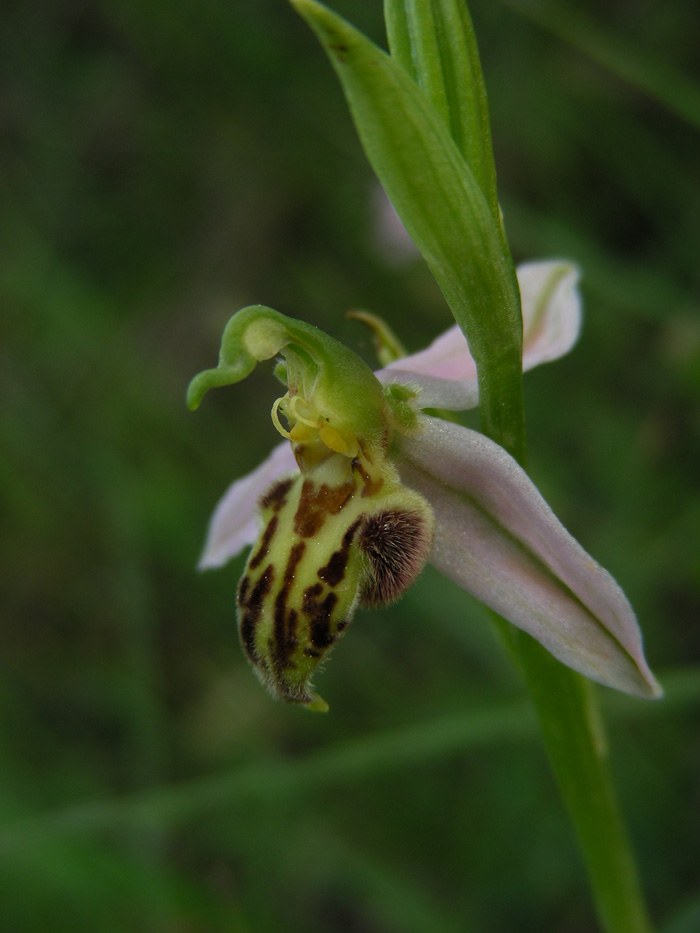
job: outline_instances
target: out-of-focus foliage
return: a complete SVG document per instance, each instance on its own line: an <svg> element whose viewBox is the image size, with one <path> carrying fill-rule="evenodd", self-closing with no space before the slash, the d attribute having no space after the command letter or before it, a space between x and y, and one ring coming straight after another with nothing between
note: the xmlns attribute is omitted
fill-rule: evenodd
<svg viewBox="0 0 700 933"><path fill-rule="evenodd" d="M281 0L55 3L11 4L0 37L0 314L0 424L2 648L0 652L0 929L11 931L422 931L593 930L583 871L518 682L477 605L429 571L396 608L360 615L319 684L332 709L324 718L274 704L259 688L236 644L233 593L242 564L202 577L193 571L209 512L231 478L253 467L276 439L268 414L276 389L263 371L248 386L215 393L195 416L185 410L184 389L192 374L214 363L222 325L235 308L258 301L319 324L372 359L370 339L344 312L362 305L384 315L412 350L451 323L438 291L419 259L397 265L376 235L374 185L333 76L313 37ZM651 662L667 686L668 700L650 705L607 694L613 762L654 915L674 933L698 929L700 631L700 172L698 129L675 103L696 96L699 9L686 3L504 4L472 3L490 99L502 204L516 260L561 255L581 262L587 315L582 340L570 357L526 376L531 473L571 532L620 580L639 612ZM349 0L334 7L382 42L380 2Z"/></svg>

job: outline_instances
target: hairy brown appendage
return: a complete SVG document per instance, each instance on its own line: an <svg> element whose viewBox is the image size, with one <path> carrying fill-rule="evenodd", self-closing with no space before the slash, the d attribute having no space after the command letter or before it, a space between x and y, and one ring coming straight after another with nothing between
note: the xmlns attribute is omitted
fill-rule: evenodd
<svg viewBox="0 0 700 933"><path fill-rule="evenodd" d="M423 514L413 510L392 509L369 516L365 520L359 534L358 543L369 559L373 572L373 578L363 589L360 596L362 606L369 607L388 604L398 599L420 574L428 558L433 542L432 525Z"/></svg>

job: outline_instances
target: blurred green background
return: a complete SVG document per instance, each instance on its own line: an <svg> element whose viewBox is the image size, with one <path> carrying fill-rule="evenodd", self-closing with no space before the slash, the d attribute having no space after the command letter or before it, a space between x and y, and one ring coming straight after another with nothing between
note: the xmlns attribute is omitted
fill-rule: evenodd
<svg viewBox="0 0 700 933"><path fill-rule="evenodd" d="M212 393L196 416L184 409L184 388L193 374L215 362L222 326L234 309L258 301L318 324L373 361L369 338L344 312L359 305L383 314L414 350L451 323L445 306L421 260L392 254L376 230L376 190L330 66L308 30L282 0L33 2L10 3L1 33L0 309L0 423L2 648L0 652L0 930L7 931L173 931L417 933L596 930L582 865L522 688L479 606L430 569L397 607L359 616L317 685L332 707L325 718L275 704L262 691L238 649L233 595L243 561L204 576L194 570L210 511L230 480L252 468L277 439L268 414L277 391L264 367L240 388ZM700 274L700 98L697 42L700 6L683 2L474 2L472 6L489 91L502 203L516 259L569 256L583 266L586 316L582 339L570 357L526 376L531 474L568 528L622 583L639 613L650 662L667 688L667 700L651 705L602 691L610 729L612 762L654 917L666 933L700 930ZM334 7L384 44L379 0L337 0Z"/></svg>

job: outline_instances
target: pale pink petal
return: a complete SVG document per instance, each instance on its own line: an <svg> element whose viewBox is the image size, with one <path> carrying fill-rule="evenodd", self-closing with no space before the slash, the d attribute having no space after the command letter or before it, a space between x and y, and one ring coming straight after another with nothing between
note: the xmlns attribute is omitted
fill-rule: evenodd
<svg viewBox="0 0 700 933"><path fill-rule="evenodd" d="M422 493L432 503L436 520L435 546L430 559L437 569L514 624L531 634L562 662L596 681L639 696L655 697L662 693L645 661L640 630L630 604L613 578L583 550L556 518L527 475L504 450L484 436L452 423L425 417L425 430L410 438L401 438L396 445L397 463L406 484Z"/></svg>
<svg viewBox="0 0 700 933"><path fill-rule="evenodd" d="M200 570L220 567L257 539L259 530L256 518L256 508L259 498L277 478L298 471L289 443L285 441L276 447L268 457L254 470L232 484L217 505L210 521L204 548L198 566Z"/></svg>
<svg viewBox="0 0 700 933"><path fill-rule="evenodd" d="M476 367L465 338L459 327L455 325L440 335L426 348L414 354L404 357L389 365L387 369L408 371L414 373L435 376L446 380L467 381L476 377Z"/></svg>
<svg viewBox="0 0 700 933"><path fill-rule="evenodd" d="M384 385L396 382L413 384L421 390L417 403L421 408L442 408L450 410L465 410L478 406L478 389L475 363L470 353L466 339L459 327L456 325L439 336L425 349L396 361L375 374Z"/></svg>
<svg viewBox="0 0 700 933"><path fill-rule="evenodd" d="M461 411L478 407L479 396L476 376L470 380L452 380L401 368L398 364L404 360L374 373L383 385L395 383L407 384L415 388L418 394L415 400L416 406L422 409L436 408L454 411ZM460 331L459 336L463 338Z"/></svg>
<svg viewBox="0 0 700 933"><path fill-rule="evenodd" d="M528 370L539 364L558 358L569 351L578 337L581 317L580 297L576 288L579 276L576 267L565 261L554 260L522 264L517 270L522 302L524 336L523 351L523 369ZM378 371L376 375L384 385L392 382L411 383L422 389L416 403L422 408L441 408L449 410L465 410L478 406L478 391L476 367L462 331L455 325L435 339L426 349L403 358Z"/></svg>
<svg viewBox="0 0 700 933"><path fill-rule="evenodd" d="M522 302L523 324L523 369L526 371L540 364L554 360L568 353L578 339L581 323L581 301L577 286L579 275L578 268L562 259L521 264L517 270Z"/></svg>

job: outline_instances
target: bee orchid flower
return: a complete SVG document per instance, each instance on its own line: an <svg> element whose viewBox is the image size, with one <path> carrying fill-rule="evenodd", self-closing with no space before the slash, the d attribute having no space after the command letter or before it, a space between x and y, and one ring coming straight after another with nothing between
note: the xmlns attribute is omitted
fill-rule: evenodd
<svg viewBox="0 0 700 933"><path fill-rule="evenodd" d="M438 570L510 622L528 632L563 663L598 682L638 696L655 697L662 693L644 658L640 629L632 609L616 581L566 532L523 469L507 452L479 432L425 413L425 409L464 410L479 404L476 368L461 330L454 326L422 351L394 362L373 374L358 356L317 329L258 305L235 313L224 331L219 366L195 377L188 390L188 405L196 409L207 389L240 381L262 360L283 356L288 391L272 405L272 420L285 439L258 468L232 484L213 514L199 568L217 568L253 544L238 591L238 625L242 646L257 675L275 697L322 711L328 707L310 686L313 673L348 626L357 607L385 605L401 597L429 560ZM578 337L581 313L576 268L564 261L547 261L518 267L523 314L523 366L524 370L566 354Z"/></svg>

